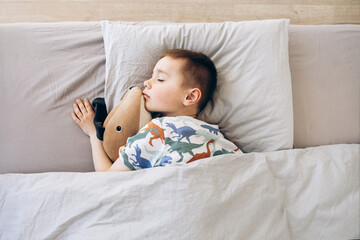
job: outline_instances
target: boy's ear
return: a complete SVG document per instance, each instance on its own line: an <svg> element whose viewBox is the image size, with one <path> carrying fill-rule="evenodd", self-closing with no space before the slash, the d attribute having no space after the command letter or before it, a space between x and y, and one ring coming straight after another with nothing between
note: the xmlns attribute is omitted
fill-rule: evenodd
<svg viewBox="0 0 360 240"><path fill-rule="evenodd" d="M192 88L194 89L189 89L187 94L183 102L185 106L190 106L194 104L198 103L201 97L201 90L198 88Z"/></svg>

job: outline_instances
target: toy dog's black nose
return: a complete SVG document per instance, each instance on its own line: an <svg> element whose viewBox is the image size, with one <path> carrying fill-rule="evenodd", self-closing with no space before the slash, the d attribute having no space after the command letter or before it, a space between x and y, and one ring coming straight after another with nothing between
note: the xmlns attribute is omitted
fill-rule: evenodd
<svg viewBox="0 0 360 240"><path fill-rule="evenodd" d="M121 126L117 126L116 129L117 132L121 132L122 129Z"/></svg>

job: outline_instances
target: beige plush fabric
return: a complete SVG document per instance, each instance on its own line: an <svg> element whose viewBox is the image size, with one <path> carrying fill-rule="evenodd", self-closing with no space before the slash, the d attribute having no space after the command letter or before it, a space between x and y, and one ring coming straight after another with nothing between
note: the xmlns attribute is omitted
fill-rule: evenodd
<svg viewBox="0 0 360 240"><path fill-rule="evenodd" d="M293 97L294 119L294 147L299 148L329 144L346 143L360 143L359 117L360 113L360 25L311 26L300 26L292 25L289 34L289 43L290 65L292 79Z"/></svg>

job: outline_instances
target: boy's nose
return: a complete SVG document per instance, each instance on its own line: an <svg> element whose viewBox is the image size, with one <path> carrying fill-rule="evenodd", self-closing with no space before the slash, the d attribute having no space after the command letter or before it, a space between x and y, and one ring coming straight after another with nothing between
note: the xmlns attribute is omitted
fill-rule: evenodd
<svg viewBox="0 0 360 240"><path fill-rule="evenodd" d="M151 89L151 85L150 80L151 79L144 81L144 87L148 89Z"/></svg>

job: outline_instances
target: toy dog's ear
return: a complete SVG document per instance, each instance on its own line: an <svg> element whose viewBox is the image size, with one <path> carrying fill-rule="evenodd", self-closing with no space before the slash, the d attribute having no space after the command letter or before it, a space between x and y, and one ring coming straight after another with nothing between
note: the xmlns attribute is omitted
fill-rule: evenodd
<svg viewBox="0 0 360 240"><path fill-rule="evenodd" d="M97 98L93 100L92 105L94 109L95 113L94 120L94 124L96 129L97 137L99 140L103 141L103 137L105 129L103 126L103 124L108 114L107 113L106 106L104 98Z"/></svg>

